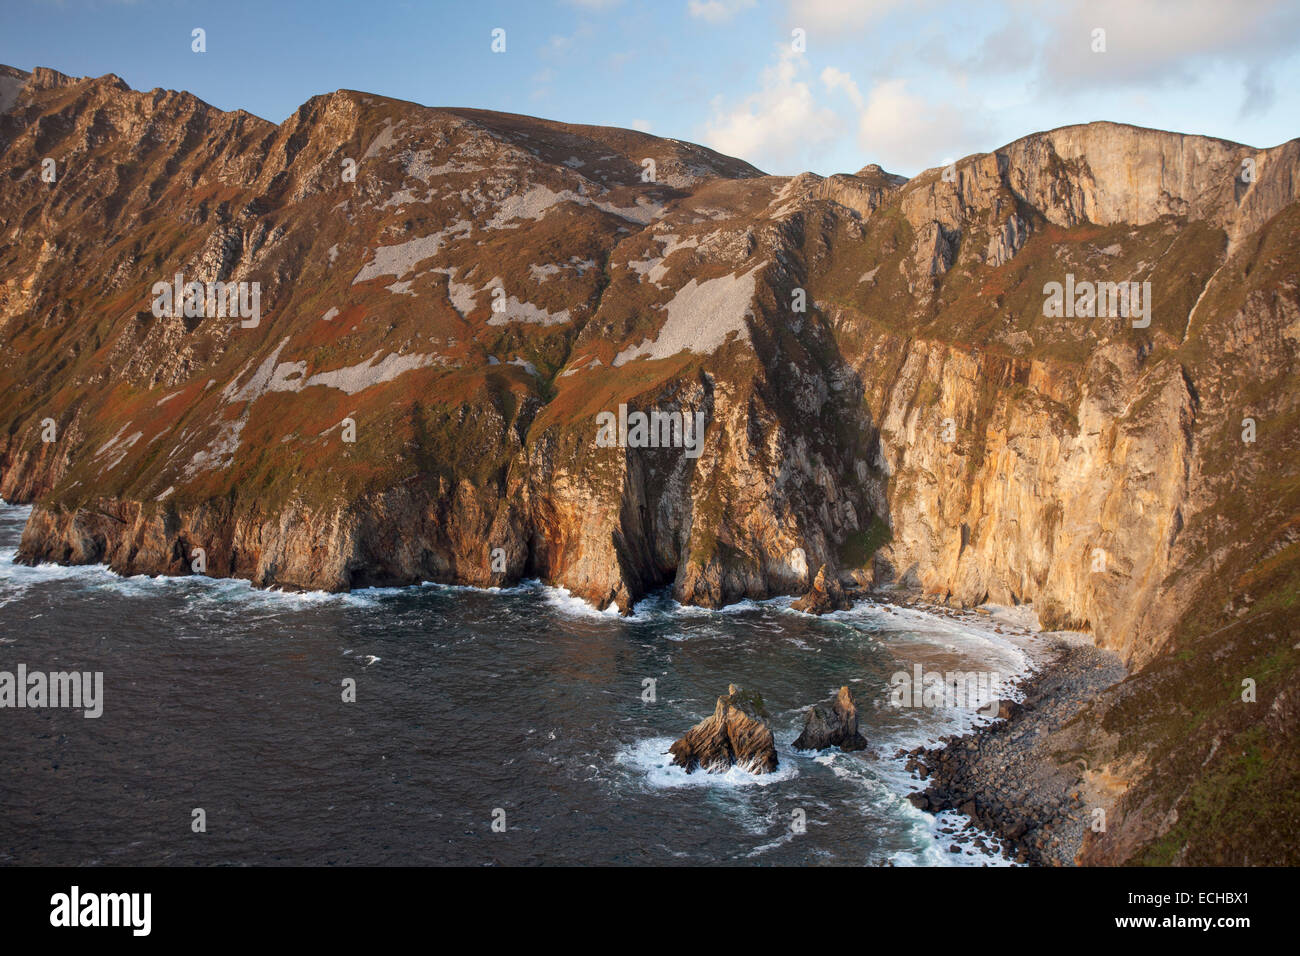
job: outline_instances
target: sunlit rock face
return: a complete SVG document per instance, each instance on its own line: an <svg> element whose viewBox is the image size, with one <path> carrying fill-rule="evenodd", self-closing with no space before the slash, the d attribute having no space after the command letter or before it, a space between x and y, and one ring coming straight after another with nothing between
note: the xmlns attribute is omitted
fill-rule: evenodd
<svg viewBox="0 0 1300 956"><path fill-rule="evenodd" d="M729 684L728 693L717 699L714 713L693 727L670 747L674 765L684 768L687 773L702 770L712 773L726 772L734 766L752 774L766 774L778 769L778 759L774 739L762 697L756 692L739 688Z"/></svg>

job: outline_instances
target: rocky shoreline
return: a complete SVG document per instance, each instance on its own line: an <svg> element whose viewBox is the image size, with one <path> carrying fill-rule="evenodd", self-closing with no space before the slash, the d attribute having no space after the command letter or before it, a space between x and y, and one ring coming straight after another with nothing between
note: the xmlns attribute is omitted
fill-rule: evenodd
<svg viewBox="0 0 1300 956"><path fill-rule="evenodd" d="M929 812L958 811L972 822L966 826L944 826L940 831L952 837L951 852L958 853L968 846L984 851L995 849L1017 864L1072 866L1097 808L1109 813L1114 796L1090 782L1073 763L1060 756L1074 751L1082 735L1075 718L1103 689L1123 679L1128 673L1117 655L1092 645L1089 635L1064 632L1035 634L1023 644L1034 660L1034 671L1016 684L1015 700L1003 699L997 719L971 733L944 738L936 747L899 751L909 771L929 785L908 797L915 806ZM985 837L990 834L998 841L990 846Z"/></svg>
<svg viewBox="0 0 1300 956"><path fill-rule="evenodd" d="M1118 654L1096 646L1090 633L1041 631L1032 607L962 609L932 604L916 593L877 590L868 596L885 613L912 608L1006 638L1028 654L1032 669L1004 692L995 718L967 733L943 737L932 746L897 751L895 756L924 788L907 797L918 808L941 817L939 829L952 854L980 855L999 854L1016 865L1073 866L1097 809L1110 815L1117 793L1089 778L1070 755L1079 752L1087 736L1078 717L1101 692L1129 675ZM732 696L741 696L734 684L718 702L718 710L673 745L674 762L687 768L724 769L734 763L762 763L745 747L727 746L732 722L765 731L769 751L772 738L765 719L731 711ZM857 732L856 708L847 686L835 698L809 707L804 732L795 744L796 748L860 750L867 745ZM773 749L769 769L777 764Z"/></svg>

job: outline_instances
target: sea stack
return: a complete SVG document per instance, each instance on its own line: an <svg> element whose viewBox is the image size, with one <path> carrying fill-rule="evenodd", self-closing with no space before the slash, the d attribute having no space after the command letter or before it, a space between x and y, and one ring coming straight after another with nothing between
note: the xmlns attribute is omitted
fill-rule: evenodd
<svg viewBox="0 0 1300 956"><path fill-rule="evenodd" d="M770 773L777 768L778 763L774 740L761 695L756 692L740 689L731 684L726 695L719 697L713 714L693 727L670 748L674 765L682 767L689 773L700 767L710 772L724 772L734 765L754 774Z"/></svg>
<svg viewBox="0 0 1300 956"><path fill-rule="evenodd" d="M852 606L852 602L845 594L837 578L832 574L828 574L826 566L821 565L809 590L792 605L793 609L819 615L838 610L845 610Z"/></svg>
<svg viewBox="0 0 1300 956"><path fill-rule="evenodd" d="M794 743L794 748L806 750L820 750L836 746L846 753L867 748L867 740L858 732L858 716L855 703L847 686L842 686L837 694L827 702L809 707L804 730Z"/></svg>

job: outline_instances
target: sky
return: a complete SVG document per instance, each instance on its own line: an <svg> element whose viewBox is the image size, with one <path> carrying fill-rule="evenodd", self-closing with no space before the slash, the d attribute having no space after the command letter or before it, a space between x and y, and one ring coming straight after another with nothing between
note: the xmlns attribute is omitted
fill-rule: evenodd
<svg viewBox="0 0 1300 956"><path fill-rule="evenodd" d="M568 122L628 127L709 146L775 174L853 172L872 162L907 176L973 153L989 151L1031 132L1102 119L1232 140L1263 148L1300 136L1300 4L1295 0L970 0L539 0L453 2L176 0L0 0L0 62L27 70L43 65L77 77L116 73L136 89L181 88L222 109L240 108L279 123L311 96L346 87L433 106L465 106L522 113ZM193 51L195 28L205 31L205 53ZM493 52L493 30L504 30L504 52Z"/></svg>

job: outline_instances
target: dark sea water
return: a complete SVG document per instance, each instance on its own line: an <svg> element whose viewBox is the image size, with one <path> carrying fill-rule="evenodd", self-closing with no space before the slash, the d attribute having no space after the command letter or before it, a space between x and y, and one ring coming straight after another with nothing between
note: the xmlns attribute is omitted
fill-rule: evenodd
<svg viewBox="0 0 1300 956"><path fill-rule="evenodd" d="M429 586L338 595L265 593L235 580L120 578L102 568L22 567L11 561L29 509L0 505L0 671L103 671L105 711L97 720L71 710L0 709L0 864L977 864L994 861L969 851L953 855L937 821L902 799L913 787L894 752L972 724L969 711L888 708L888 676L918 661L928 668L995 671L1009 679L1026 667L1025 653L1001 637L918 611L867 605L820 620L789 610L785 599L707 612L651 597L628 619L600 614L560 590L533 584L498 592ZM775 774L686 775L664 756L671 741L706 715L730 682L761 691L772 715L781 766ZM805 755L791 749L806 709L844 684L853 688L872 753ZM206 811L207 833L191 832L193 809ZM356 703L342 701L345 678L356 680ZM655 679L655 703L641 699L646 678ZM504 810L506 832L491 829L496 810ZM798 811L807 819L805 833L791 830Z"/></svg>

